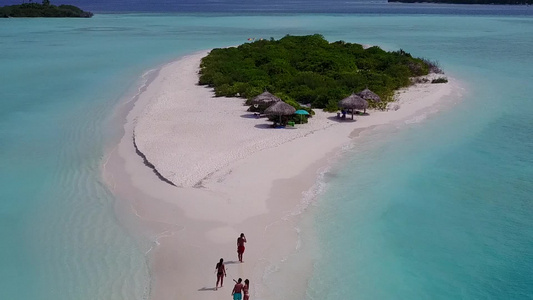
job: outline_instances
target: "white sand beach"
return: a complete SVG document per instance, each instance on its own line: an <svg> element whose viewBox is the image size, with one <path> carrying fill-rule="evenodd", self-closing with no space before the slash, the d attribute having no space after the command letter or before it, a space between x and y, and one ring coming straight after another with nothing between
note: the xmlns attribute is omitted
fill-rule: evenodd
<svg viewBox="0 0 533 300"><path fill-rule="evenodd" d="M134 103L127 103L118 109L128 111L123 138L106 159L104 166L104 176L111 190L120 200L117 206L118 217L134 231L155 241L146 248L152 278L151 299L159 300L176 299L229 299L233 285L232 278L251 279L251 299L277 299L273 290L261 282L265 272L269 266L285 257L297 248L297 233L294 229L298 219L290 217L300 207L304 194L312 188L320 172L328 166L345 145L357 146L357 133L364 129L386 124L402 124L420 121L449 99L457 99L461 89L453 78L446 84L419 84L398 92L398 100L389 111L369 111L369 116L355 116L355 121L338 121L333 114L318 110L308 123L285 129L273 129L265 118L255 118L248 112L243 98L215 98L212 89L197 85L200 59L209 52L204 51L187 56L163 66ZM214 291L216 279L215 265L221 257L225 259L228 272L223 288ZM306 287L306 278L300 274L289 279L295 293L286 299L301 299ZM243 263L237 263L236 239L242 231L248 239ZM175 185L162 181L143 161L134 148L133 139L138 149L163 177Z"/></svg>

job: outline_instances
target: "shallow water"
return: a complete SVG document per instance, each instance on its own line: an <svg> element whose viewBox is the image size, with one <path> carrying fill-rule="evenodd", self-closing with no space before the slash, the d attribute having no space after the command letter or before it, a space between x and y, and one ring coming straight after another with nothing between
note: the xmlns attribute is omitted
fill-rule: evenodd
<svg viewBox="0 0 533 300"><path fill-rule="evenodd" d="M334 299L355 297L362 299L533 299L533 206L531 201L533 189L533 129L530 113L533 109L530 67L533 60L528 54L533 47L533 24L530 19L498 18L443 18L428 26L413 26L411 31L403 31L401 39L407 41L414 53L425 52L428 57L438 58L446 70L464 80L468 86L463 99L454 108L428 118L421 123L407 124L398 128L381 128L357 140L349 159L332 172L327 192L320 197L313 222L318 237L308 242L320 245L313 249L316 261L314 275L309 284L307 299ZM382 33L381 38L388 41L399 39ZM398 18L404 27L408 19ZM441 35L430 29L437 28Z"/></svg>
<svg viewBox="0 0 533 300"><path fill-rule="evenodd" d="M467 84L469 93L453 110L399 129L382 128L362 137L344 165L327 176L329 189L316 203L304 224L317 224L315 238L302 233L302 252L310 252L317 260L307 293L309 299L358 296L364 298L502 298L505 294L522 298L531 297L532 243L531 205L532 177L530 102L532 31L532 21L529 17L499 16L402 15L398 15L226 15L222 14L168 15L99 15L87 20L0 19L0 167L0 239L0 297L4 299L147 299L151 291L145 253L153 240L137 238L121 225L114 212L115 200L102 181L100 171L104 154L121 129L107 127L117 103L135 91L144 72L188 52L243 43L250 37L279 38L287 34L321 33L330 41L339 40L378 45L391 50L401 48L416 55L439 60L444 69ZM293 277L290 259L266 280Z"/></svg>

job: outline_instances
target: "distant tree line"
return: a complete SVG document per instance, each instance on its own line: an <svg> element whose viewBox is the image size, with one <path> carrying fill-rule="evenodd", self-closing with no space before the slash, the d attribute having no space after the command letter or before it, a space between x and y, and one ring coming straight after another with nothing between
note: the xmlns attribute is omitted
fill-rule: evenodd
<svg viewBox="0 0 533 300"><path fill-rule="evenodd" d="M436 3L459 4L491 4L512 5L520 5L533 4L533 0L388 0L388 2L414 3Z"/></svg>
<svg viewBox="0 0 533 300"><path fill-rule="evenodd" d="M306 36L286 36L278 40L260 40L230 48L214 49L202 59L199 84L214 87L216 96L240 96L250 99L267 90L290 104L298 103L309 104L316 108L324 108L331 111L336 110L338 101L355 92L368 88L375 92L386 102L391 101L396 89L411 85L410 78L425 75L431 71L441 72L436 63L420 58L415 58L403 50L387 52L376 46L365 49L362 45L340 41L330 43L318 34Z"/></svg>
<svg viewBox="0 0 533 300"><path fill-rule="evenodd" d="M87 12L75 6L71 5L58 5L60 6L51 5L49 0L43 0L41 4L30 1L27 3L23 3L19 5L15 5L0 7L0 16L3 17L73 17L78 17L89 18L93 16L92 12Z"/></svg>

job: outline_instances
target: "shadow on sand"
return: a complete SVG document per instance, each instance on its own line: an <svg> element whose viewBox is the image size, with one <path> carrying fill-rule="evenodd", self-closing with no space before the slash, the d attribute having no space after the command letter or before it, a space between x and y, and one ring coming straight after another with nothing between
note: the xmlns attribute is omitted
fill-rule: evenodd
<svg viewBox="0 0 533 300"><path fill-rule="evenodd" d="M248 113L246 114L240 115L241 118L253 119L257 119L265 117L263 114L263 116L252 113Z"/></svg>
<svg viewBox="0 0 533 300"><path fill-rule="evenodd" d="M272 127L272 124L257 124L253 127L261 129L269 129L273 130L280 129L298 129L294 126L282 126Z"/></svg>
<svg viewBox="0 0 533 300"><path fill-rule="evenodd" d="M352 121L351 117L346 117L345 119L339 118L335 116L331 116L326 119L340 123L349 123L356 122L356 119L353 119Z"/></svg>
<svg viewBox="0 0 533 300"><path fill-rule="evenodd" d="M203 287L197 290L200 291L215 291L217 290L213 287L207 288L209 287Z"/></svg>
<svg viewBox="0 0 533 300"><path fill-rule="evenodd" d="M269 124L265 123L266 124L258 124L254 125L255 128L264 129L275 129L277 128L273 128L272 125L273 124Z"/></svg>

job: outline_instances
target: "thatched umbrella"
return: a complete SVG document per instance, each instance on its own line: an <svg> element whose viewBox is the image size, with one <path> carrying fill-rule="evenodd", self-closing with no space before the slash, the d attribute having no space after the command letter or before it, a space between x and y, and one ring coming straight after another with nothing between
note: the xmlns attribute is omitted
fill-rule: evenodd
<svg viewBox="0 0 533 300"><path fill-rule="evenodd" d="M279 116L280 120L280 125L281 123L281 116L286 115L291 115L295 113L296 109L292 106L282 101L279 101L270 106L266 109L265 109L264 113L270 115L275 115Z"/></svg>
<svg viewBox="0 0 533 300"><path fill-rule="evenodd" d="M255 107L261 106L266 108L267 107L275 103L282 101L281 99L275 96L267 91L266 91L253 98L251 102Z"/></svg>
<svg viewBox="0 0 533 300"><path fill-rule="evenodd" d="M369 100L378 103L376 102L381 102L381 98L378 95L367 88L364 89L364 90L356 94L365 100Z"/></svg>
<svg viewBox="0 0 533 300"><path fill-rule="evenodd" d="M342 99L339 103L339 107L346 109L351 109L352 113L352 120L353 118L354 110L357 109L363 109L366 114L366 109L368 106L368 102L359 96L355 94L352 94L346 98Z"/></svg>

